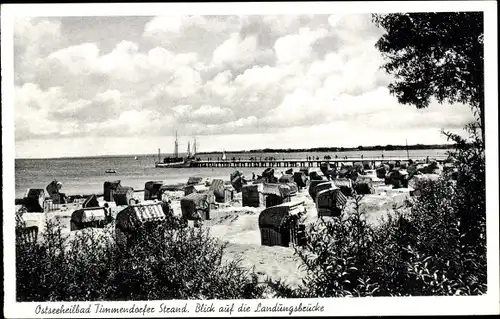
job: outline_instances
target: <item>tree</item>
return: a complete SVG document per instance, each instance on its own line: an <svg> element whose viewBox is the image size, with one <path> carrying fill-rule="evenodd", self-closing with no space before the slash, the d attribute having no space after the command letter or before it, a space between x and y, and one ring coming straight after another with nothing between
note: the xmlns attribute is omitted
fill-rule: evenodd
<svg viewBox="0 0 500 319"><path fill-rule="evenodd" d="M475 115L479 120L484 141L484 54L483 35L484 25L482 12L450 12L448 13L420 13L376 14L372 15L372 20L378 27L382 27L386 32L377 42L375 46L388 61L383 67L386 72L395 76L394 82L389 85L390 92L395 95L400 103L413 105L419 108L428 107L432 96L440 103L462 103L470 105Z"/></svg>

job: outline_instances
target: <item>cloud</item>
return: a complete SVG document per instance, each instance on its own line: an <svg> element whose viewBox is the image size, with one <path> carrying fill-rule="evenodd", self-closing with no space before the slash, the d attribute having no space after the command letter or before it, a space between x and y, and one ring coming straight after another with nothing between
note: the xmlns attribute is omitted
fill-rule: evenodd
<svg viewBox="0 0 500 319"><path fill-rule="evenodd" d="M342 132L354 128L377 131L390 129L394 131L459 127L472 118L468 107L463 105L433 105L424 111L410 106L401 106L386 88L393 79L379 68L384 61L374 45L381 32L371 23L369 15L305 15L255 16L169 16L138 20L110 20L109 25L116 29L121 23L128 32L120 36L115 30L112 37L102 37L108 21L105 17L92 19L100 28L93 27L94 37L87 30L77 31L73 25L85 26L68 18L60 19L20 19L15 24L16 80L15 105L16 140L75 137L150 136L170 134L178 127L185 135L278 134L303 131L315 136L321 129Z"/></svg>
<svg viewBox="0 0 500 319"><path fill-rule="evenodd" d="M16 84L33 81L31 69L36 67L40 64L40 60L49 54L64 42L61 38L61 24L56 21L51 21L44 19L39 19L23 17L17 17L14 21L14 55L15 81Z"/></svg>
<svg viewBox="0 0 500 319"><path fill-rule="evenodd" d="M156 46L161 46L173 50L180 53L187 52L195 52L202 53L211 52L219 45L226 40L229 34L239 29L239 19L234 16L160 16L154 18L145 25L143 35L144 38Z"/></svg>
<svg viewBox="0 0 500 319"><path fill-rule="evenodd" d="M320 39L326 36L328 32L326 29L320 28L316 30L312 30L308 28L301 28L297 33L283 36L277 40L274 46L274 49L276 53L278 63L290 63L298 61L307 61L311 59L313 53L311 45Z"/></svg>

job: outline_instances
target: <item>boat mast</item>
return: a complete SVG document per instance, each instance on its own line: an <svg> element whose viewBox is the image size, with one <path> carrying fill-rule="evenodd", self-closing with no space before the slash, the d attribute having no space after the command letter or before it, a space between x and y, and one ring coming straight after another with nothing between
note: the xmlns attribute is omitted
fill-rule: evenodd
<svg viewBox="0 0 500 319"><path fill-rule="evenodd" d="M193 156L196 155L197 151L196 137L195 139L194 137L193 155Z"/></svg>
<svg viewBox="0 0 500 319"><path fill-rule="evenodd" d="M161 162L160 149L159 147L158 149L158 163L160 163Z"/></svg>
<svg viewBox="0 0 500 319"><path fill-rule="evenodd" d="M188 140L187 152L187 156L190 157L191 156L190 151L190 143Z"/></svg>
<svg viewBox="0 0 500 319"><path fill-rule="evenodd" d="M177 133L177 129L176 131L176 135L174 147L174 158L178 158L178 144Z"/></svg>

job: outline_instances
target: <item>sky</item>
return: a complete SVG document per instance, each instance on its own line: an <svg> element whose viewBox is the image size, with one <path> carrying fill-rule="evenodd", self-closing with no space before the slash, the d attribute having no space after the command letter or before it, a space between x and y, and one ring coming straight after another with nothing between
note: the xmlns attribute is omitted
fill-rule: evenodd
<svg viewBox="0 0 500 319"><path fill-rule="evenodd" d="M173 152L174 136L178 131L180 151L196 136L199 151L245 150L267 148L296 148L399 144L439 144L448 142L440 132L444 129L460 133L463 126L475 119L469 107L461 104L448 105L432 102L429 108L418 110L412 106L399 104L386 88L394 78L379 67L385 62L374 45L384 32L372 23L369 14L324 14L318 15L250 15L190 16L186 15L123 17L16 17L14 24L14 98L15 158L39 158L133 154L155 154L159 147L163 153Z"/></svg>

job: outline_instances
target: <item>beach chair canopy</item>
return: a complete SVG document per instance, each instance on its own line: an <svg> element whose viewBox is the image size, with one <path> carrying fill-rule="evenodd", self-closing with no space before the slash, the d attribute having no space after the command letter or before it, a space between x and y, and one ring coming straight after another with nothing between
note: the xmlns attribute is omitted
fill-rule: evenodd
<svg viewBox="0 0 500 319"><path fill-rule="evenodd" d="M347 187L352 188L352 184L353 184L351 179L345 178L336 178L338 179L333 179L332 181L334 185L340 188L341 187Z"/></svg>
<svg viewBox="0 0 500 319"><path fill-rule="evenodd" d="M192 185L201 184L203 180L203 178L199 176L192 176L194 177L189 177L188 182L187 180L187 185Z"/></svg>
<svg viewBox="0 0 500 319"><path fill-rule="evenodd" d="M102 207L93 207L91 208L85 208L76 210L72 213L71 217L71 221L77 223L87 223L100 221L104 221L106 218L106 208Z"/></svg>
<svg viewBox="0 0 500 319"><path fill-rule="evenodd" d="M319 175L317 171L311 171L309 174L310 179L313 180L321 180L325 179L323 177Z"/></svg>
<svg viewBox="0 0 500 319"><path fill-rule="evenodd" d="M62 187L62 183L61 183L56 180L54 180L47 185L46 189L48 194L50 195L54 193L59 193L59 192Z"/></svg>
<svg viewBox="0 0 500 319"><path fill-rule="evenodd" d="M185 195L187 195L193 193L201 193L205 192L209 190L209 188L204 185L199 184L197 185L189 185L185 187Z"/></svg>
<svg viewBox="0 0 500 319"><path fill-rule="evenodd" d="M293 216L298 218L305 212L304 201L298 202L288 202L278 205L267 208L262 211L259 215L259 228L272 228L279 232L284 222L286 222L286 218Z"/></svg>
<svg viewBox="0 0 500 319"><path fill-rule="evenodd" d="M23 201L23 202L27 210L27 212L44 212L45 204L45 191L42 189L33 189L31 188L26 191Z"/></svg>
<svg viewBox="0 0 500 319"><path fill-rule="evenodd" d="M82 205L82 208L88 208L99 207L99 203L95 194L92 195L86 198Z"/></svg>
<svg viewBox="0 0 500 319"><path fill-rule="evenodd" d="M337 178L332 180L335 186L339 188L345 196L352 196L354 190L353 187L353 181L349 178Z"/></svg>
<svg viewBox="0 0 500 319"><path fill-rule="evenodd" d="M326 182L320 183L316 185L316 190L315 188L316 196L320 191L332 188L338 189L337 188L333 182L329 181Z"/></svg>
<svg viewBox="0 0 500 319"><path fill-rule="evenodd" d="M149 223L161 221L166 219L166 216L163 210L161 201L156 203L151 203L143 204L131 205L125 208L118 213L116 217L116 228L122 231L127 232L133 232L144 224Z"/></svg>
<svg viewBox="0 0 500 319"><path fill-rule="evenodd" d="M293 175L285 174L286 175L282 175L278 180L279 183L288 183L295 182L294 179Z"/></svg>
<svg viewBox="0 0 500 319"><path fill-rule="evenodd" d="M298 191L298 187L296 183L292 181L292 182L285 183L284 185L288 186L290 190L290 196L292 196L296 195Z"/></svg>
<svg viewBox="0 0 500 319"><path fill-rule="evenodd" d="M264 183L262 191L262 194L267 195L273 195L278 196L282 198L288 197L291 195L291 191L290 187L286 184L268 183Z"/></svg>
<svg viewBox="0 0 500 319"><path fill-rule="evenodd" d="M242 190L243 185L246 185L246 181L244 179L242 175L234 175L234 178L231 179L231 184L236 191L237 192L243 191ZM233 176L232 174L231 176Z"/></svg>
<svg viewBox="0 0 500 319"><path fill-rule="evenodd" d="M45 196L45 191L42 189L36 189L30 188L26 191L25 198L35 199L42 198L46 197Z"/></svg>
<svg viewBox="0 0 500 319"><path fill-rule="evenodd" d="M243 174L238 170L234 171L234 172L230 174L230 180L232 180L237 177L239 176L243 176Z"/></svg>

